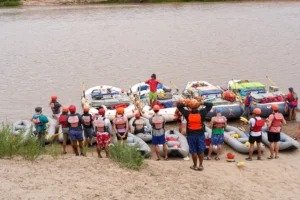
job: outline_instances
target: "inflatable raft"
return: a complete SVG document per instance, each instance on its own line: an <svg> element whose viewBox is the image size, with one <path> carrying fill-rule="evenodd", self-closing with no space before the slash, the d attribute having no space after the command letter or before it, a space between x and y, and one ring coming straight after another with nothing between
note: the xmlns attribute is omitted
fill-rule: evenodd
<svg viewBox="0 0 300 200"><path fill-rule="evenodd" d="M12 131L13 135L17 135L22 134L24 135L24 139L25 138L33 131L34 127L33 123L31 121L27 120L19 120L15 122L14 122L12 126Z"/></svg>
<svg viewBox="0 0 300 200"><path fill-rule="evenodd" d="M140 138L144 141L146 142L150 142L152 140L152 136L151 131L152 133L152 128L149 122L149 120L143 117L140 118L143 119L144 123L144 125L145 133L139 133L135 135ZM133 117L129 122L129 125L130 129L128 130L131 130L132 125L134 121L137 118Z"/></svg>
<svg viewBox="0 0 300 200"><path fill-rule="evenodd" d="M151 150L147 143L140 138L130 133L128 133L127 139L127 143L129 146L133 146L137 145L138 148L137 149L140 153L146 157L150 157L151 155ZM117 139L118 138L114 137L114 143L117 144Z"/></svg>
<svg viewBox="0 0 300 200"><path fill-rule="evenodd" d="M186 137L184 136L176 130L169 130L165 132L166 142L167 140L168 152L168 156L177 157L187 157L189 153L189 146ZM164 156L163 147L163 145L159 145L160 152L161 156Z"/></svg>
<svg viewBox="0 0 300 200"><path fill-rule="evenodd" d="M230 119L239 118L243 113L243 109L240 104L238 100L234 95L231 101L223 99L223 95L224 91L219 87L211 84L205 81L191 81L193 82L188 82L182 93L186 98L196 98L200 96L206 101L213 103L214 105L212 109L206 116L207 119L211 119L212 117L216 116L215 108L220 107L223 109L222 114L224 116L228 119Z"/></svg>
<svg viewBox="0 0 300 200"><path fill-rule="evenodd" d="M169 122L176 121L176 117L175 112L177 108L175 107L171 107L173 108L168 108L160 109L159 114L163 116L165 118L166 122ZM153 110L149 110L150 108L151 107L147 105L143 107L141 112L142 116L148 119L152 116L154 115L154 111Z"/></svg>
<svg viewBox="0 0 300 200"><path fill-rule="evenodd" d="M256 108L260 108L262 112L261 116L263 117L267 117L272 113L271 106L273 104L278 104L279 110L279 112L285 115L288 115L288 111L285 108L286 105L284 101L285 95L283 92L281 92L277 86L269 86L269 88L267 91L266 86L259 82L251 82L247 80L232 80L228 82L228 89L236 93L243 99L245 98L246 94L246 93L250 92L253 99L254 104L251 107L251 112Z"/></svg>
<svg viewBox="0 0 300 200"><path fill-rule="evenodd" d="M300 147L299 143L289 136L282 132L280 134L279 150L281 151L284 150L291 150L298 149ZM269 146L267 131L267 126L264 126L262 132L263 130L262 139L263 143L268 146Z"/></svg>
<svg viewBox="0 0 300 200"><path fill-rule="evenodd" d="M248 134L242 131L235 127L227 125L225 129L224 138L225 143L232 147L232 148L238 152L243 153L249 153L250 148L250 144L248 141ZM264 144L261 144L262 153L264 150L265 152L265 148ZM254 151L257 151L257 147L258 146L254 145Z"/></svg>

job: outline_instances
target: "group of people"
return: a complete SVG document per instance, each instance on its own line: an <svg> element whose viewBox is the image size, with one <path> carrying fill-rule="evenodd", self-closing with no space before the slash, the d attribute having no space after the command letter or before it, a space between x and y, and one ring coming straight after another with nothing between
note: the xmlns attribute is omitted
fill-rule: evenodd
<svg viewBox="0 0 300 200"><path fill-rule="evenodd" d="M105 110L101 107L95 115L90 115L88 106L83 108L83 114L78 114L74 105L62 108L61 104L57 102L57 97L52 95L50 104L53 114L53 118L57 119L58 123L57 130L59 125L62 127L63 135L63 153L66 153L66 142L70 138L75 155L84 155L83 148L83 132L84 130L85 144L93 144L94 132L97 139L97 149L98 155L101 159L101 150L103 146L108 157L108 148L110 143L116 135L118 142L127 140L129 129L128 119L124 115L124 108L117 108L115 118L111 124L110 120L105 118ZM226 117L222 116L222 108L216 107L216 116L211 119L209 126L212 130L208 155L204 159L204 152L206 148L205 127L204 121L206 114L212 109L213 104L209 102L200 102L201 98L195 99L180 99L176 105L177 109L176 114L179 125L179 131L187 136L187 140L189 145L189 149L193 162L191 169L201 171L203 170L203 159L211 160L213 146L217 146L217 152L215 160L220 160L221 149L224 142L224 129L227 125L227 121ZM159 145L163 145L164 156L164 160L168 160L168 154L165 136L165 120L163 116L159 114L160 107L156 103L157 95L156 93L157 85L162 83L156 79L156 75L152 74L151 78L145 82L150 85L150 105L154 112L154 114L149 120L152 127L152 140L158 160L160 160ZM272 113L266 120L268 128L268 139L270 143L270 155L267 159L279 158L278 154L279 148L280 132L281 128L286 122L282 114L278 112L278 105L272 104ZM251 162L253 155L255 142L258 150L257 159L261 161L262 128L266 122L260 117L261 111L258 107L253 110L254 117L249 119L250 129L249 139L250 147L249 156L245 159ZM36 107L32 120L36 127L38 138L41 142L43 147L45 144L45 136L46 124L49 120L42 113L42 107ZM287 101L290 113L289 118L291 120L296 119L295 115L298 99L296 94L292 88L288 88L290 92L287 96ZM133 134L145 133L144 123L140 118L140 114L137 114L130 130ZM250 110L253 103L252 96L248 93L244 101L245 107L244 117L250 118ZM206 107L199 109L199 107L203 105ZM80 154L79 154L77 142L79 145ZM298 134L300 137L300 124Z"/></svg>

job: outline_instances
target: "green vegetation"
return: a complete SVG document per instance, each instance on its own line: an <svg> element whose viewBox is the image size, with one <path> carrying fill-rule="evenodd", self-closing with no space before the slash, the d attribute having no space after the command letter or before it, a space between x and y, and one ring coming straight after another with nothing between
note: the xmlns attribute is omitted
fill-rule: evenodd
<svg viewBox="0 0 300 200"><path fill-rule="evenodd" d="M0 0L0 7L13 7L22 5L23 4L19 1L21 0Z"/></svg>
<svg viewBox="0 0 300 200"><path fill-rule="evenodd" d="M110 155L110 158L115 161L120 163L120 167L122 168L126 168L134 170L138 170L142 165L144 161L144 158L139 151L137 151L138 146L129 146L126 144L121 144L119 145L115 145L110 147L109 151Z"/></svg>
<svg viewBox="0 0 300 200"><path fill-rule="evenodd" d="M61 145L56 143L52 143L54 144L47 145L45 148L45 153L51 156L55 159L57 159L61 154Z"/></svg>

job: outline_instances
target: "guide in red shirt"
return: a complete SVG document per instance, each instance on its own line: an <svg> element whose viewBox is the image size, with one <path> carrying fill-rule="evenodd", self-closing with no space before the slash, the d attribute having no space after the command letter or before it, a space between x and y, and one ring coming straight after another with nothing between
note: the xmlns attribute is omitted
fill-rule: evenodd
<svg viewBox="0 0 300 200"><path fill-rule="evenodd" d="M144 82L150 86L150 91L149 95L150 103L151 108L153 108L154 105L156 105L157 95L156 93L158 84L163 84L158 80L156 80L156 74L152 74L150 79Z"/></svg>

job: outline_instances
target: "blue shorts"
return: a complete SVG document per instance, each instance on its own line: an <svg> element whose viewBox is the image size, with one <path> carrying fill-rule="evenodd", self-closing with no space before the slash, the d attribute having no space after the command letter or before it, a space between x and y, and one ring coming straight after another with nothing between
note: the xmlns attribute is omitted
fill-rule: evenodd
<svg viewBox="0 0 300 200"><path fill-rule="evenodd" d="M165 134L164 134L160 136L152 136L152 144L154 145L165 144L166 143Z"/></svg>
<svg viewBox="0 0 300 200"><path fill-rule="evenodd" d="M224 142L224 134L212 134L211 136L210 143L213 145L222 145Z"/></svg>
<svg viewBox="0 0 300 200"><path fill-rule="evenodd" d="M299 105L293 106L295 105L288 104L288 107L292 109L299 107L297 106Z"/></svg>
<svg viewBox="0 0 300 200"><path fill-rule="evenodd" d="M187 138L189 146L189 150L190 154L200 154L204 153L204 152L206 148L205 135L203 134L204 135L192 136L187 136Z"/></svg>
<svg viewBox="0 0 300 200"><path fill-rule="evenodd" d="M69 133L72 141L74 141L78 140L79 141L83 141L83 132L82 131L74 130L70 130Z"/></svg>

